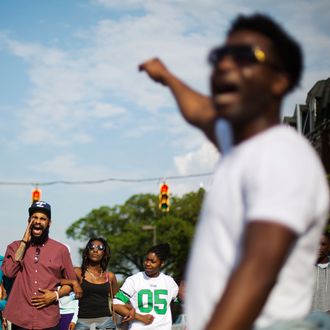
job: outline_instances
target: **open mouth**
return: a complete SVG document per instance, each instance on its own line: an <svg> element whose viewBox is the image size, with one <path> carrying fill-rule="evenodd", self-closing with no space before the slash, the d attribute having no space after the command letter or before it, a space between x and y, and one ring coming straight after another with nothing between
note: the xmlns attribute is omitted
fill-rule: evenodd
<svg viewBox="0 0 330 330"><path fill-rule="evenodd" d="M214 100L217 105L223 105L228 104L233 102L237 99L239 92L239 87L237 84L229 82L225 82L223 83L217 84L214 89Z"/></svg>
<svg viewBox="0 0 330 330"><path fill-rule="evenodd" d="M230 93L234 93L238 92L238 86L236 84L232 83L223 83L219 85L217 89L216 87L217 93L218 94Z"/></svg>
<svg viewBox="0 0 330 330"><path fill-rule="evenodd" d="M235 94L239 92L239 88L237 84L229 82L223 82L215 86L214 91L215 91L215 95L234 94Z"/></svg>
<svg viewBox="0 0 330 330"><path fill-rule="evenodd" d="M43 228L41 227L33 227L32 230L32 234L35 236L40 236L42 234L43 230Z"/></svg>

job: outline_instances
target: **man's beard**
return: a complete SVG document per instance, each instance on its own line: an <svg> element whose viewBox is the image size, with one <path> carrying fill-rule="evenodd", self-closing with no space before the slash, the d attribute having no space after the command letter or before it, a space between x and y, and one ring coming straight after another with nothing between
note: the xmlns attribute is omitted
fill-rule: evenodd
<svg viewBox="0 0 330 330"><path fill-rule="evenodd" d="M46 228L45 228L40 236L33 236L33 234L31 234L31 243L35 245L40 245L46 242L48 238L49 234L49 227L48 227Z"/></svg>

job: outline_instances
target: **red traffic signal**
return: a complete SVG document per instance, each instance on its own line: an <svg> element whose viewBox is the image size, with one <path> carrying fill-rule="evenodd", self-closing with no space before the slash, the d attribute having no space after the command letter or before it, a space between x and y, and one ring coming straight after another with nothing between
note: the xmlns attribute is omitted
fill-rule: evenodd
<svg viewBox="0 0 330 330"><path fill-rule="evenodd" d="M168 185L164 184L162 184L160 189L161 193L167 193L168 191Z"/></svg>
<svg viewBox="0 0 330 330"><path fill-rule="evenodd" d="M39 201L40 201L41 197L41 190L37 188L36 188L32 190L32 203Z"/></svg>
<svg viewBox="0 0 330 330"><path fill-rule="evenodd" d="M163 183L160 188L159 201L159 207L162 212L168 212L169 210L170 205L169 194L169 186L164 183Z"/></svg>

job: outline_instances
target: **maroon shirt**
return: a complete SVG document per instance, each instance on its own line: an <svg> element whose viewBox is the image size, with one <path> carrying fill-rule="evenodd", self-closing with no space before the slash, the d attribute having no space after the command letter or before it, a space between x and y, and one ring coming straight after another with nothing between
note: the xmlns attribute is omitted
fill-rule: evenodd
<svg viewBox="0 0 330 330"><path fill-rule="evenodd" d="M74 271L68 248L64 245L56 241L49 238L45 243L40 246L29 245L21 262L14 262L15 253L21 241L15 241L8 246L3 262L2 269L4 274L10 278L16 278L9 296L7 304L3 313L4 317L13 323L21 327L29 329L43 329L56 326L59 322L60 317L58 304L57 302L41 309L38 309L31 304L31 299L33 296L43 294L37 290L40 289L56 290L60 283L60 278L76 279L76 275ZM35 262L36 247L40 247L39 261Z"/></svg>

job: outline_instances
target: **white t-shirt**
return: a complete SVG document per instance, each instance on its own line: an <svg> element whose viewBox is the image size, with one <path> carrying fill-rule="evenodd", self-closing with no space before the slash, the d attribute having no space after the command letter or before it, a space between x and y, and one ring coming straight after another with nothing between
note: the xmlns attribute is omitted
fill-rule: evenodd
<svg viewBox="0 0 330 330"><path fill-rule="evenodd" d="M144 329L170 330L172 325L172 320L170 306L171 301L178 295L178 286L172 277L161 273L156 277L148 277L144 272L140 272L127 278L114 299L114 304L121 304L125 303L129 300L134 308L136 309L136 313L143 314L151 314L155 317L153 321L150 325L146 325L142 322L136 321L131 322L130 327L131 330Z"/></svg>
<svg viewBox="0 0 330 330"><path fill-rule="evenodd" d="M75 323L76 325L78 318L78 314L79 308L78 301L79 300L75 299L75 295L74 292L70 292L70 294L62 297L59 300L59 304L60 314L62 315L69 314L73 314L73 316L71 322Z"/></svg>
<svg viewBox="0 0 330 330"><path fill-rule="evenodd" d="M297 233L298 238L259 317L255 324L260 327L267 326L280 320L295 319L305 316L310 310L313 292L313 266L320 237L326 221L329 207L329 192L324 171L316 153L307 140L290 128L280 125L269 129L239 144L221 159L215 174L213 185L204 202L189 261L185 306L188 318L188 329L201 330L209 320L217 303L220 299L232 270L238 264L241 255L242 235L247 222L255 220L267 220L285 225Z"/></svg>

